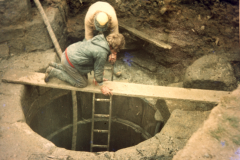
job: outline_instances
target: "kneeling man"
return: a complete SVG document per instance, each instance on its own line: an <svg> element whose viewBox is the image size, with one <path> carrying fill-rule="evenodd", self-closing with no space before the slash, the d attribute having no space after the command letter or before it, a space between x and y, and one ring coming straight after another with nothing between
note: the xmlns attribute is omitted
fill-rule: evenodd
<svg viewBox="0 0 240 160"><path fill-rule="evenodd" d="M112 93L108 87L103 84L103 78L104 66L106 62L109 55L120 50L120 49L124 48L125 42L124 36L118 33L114 33L109 35L105 38L103 34L96 36L89 40L75 43L66 48L62 55L61 60L61 64L53 63L52 61L46 71L45 78L45 82L48 82L50 77L55 77L61 80L69 83L73 86L81 88L88 86L88 78L87 74L94 70L94 77L100 88L101 92L105 95L112 95Z"/></svg>

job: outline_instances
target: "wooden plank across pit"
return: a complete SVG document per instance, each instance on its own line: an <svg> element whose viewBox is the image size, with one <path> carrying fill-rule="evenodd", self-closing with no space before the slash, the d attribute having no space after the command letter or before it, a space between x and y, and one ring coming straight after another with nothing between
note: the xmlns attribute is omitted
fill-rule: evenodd
<svg viewBox="0 0 240 160"><path fill-rule="evenodd" d="M182 88L170 87L161 86L147 85L130 83L126 83L111 81L107 81L103 83L113 90L112 91L113 95L125 96L130 97L154 98L161 99L173 99L184 100L204 102L219 103L222 96L227 96L232 92L222 91L209 90L193 89ZM62 81L55 78L50 79L49 83L45 83L44 78L45 74L36 72L30 72L18 70L8 70L4 75L2 79L3 82L7 82L28 85L32 85L46 87L62 89L76 91L96 93L101 93L99 87L93 85L92 80L89 80L87 87L83 88L77 88L70 85Z"/></svg>

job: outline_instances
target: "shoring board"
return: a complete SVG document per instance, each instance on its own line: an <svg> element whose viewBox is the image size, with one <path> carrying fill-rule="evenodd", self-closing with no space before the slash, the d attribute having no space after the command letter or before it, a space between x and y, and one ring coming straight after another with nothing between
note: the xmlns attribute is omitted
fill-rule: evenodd
<svg viewBox="0 0 240 160"><path fill-rule="evenodd" d="M172 47L172 46L161 41L153 39L153 38L146 34L142 32L137 30L134 28L129 27L121 23L119 23L119 27L121 27L133 34L139 38L144 40L157 46L165 49L171 49Z"/></svg>
<svg viewBox="0 0 240 160"><path fill-rule="evenodd" d="M191 89L171 87L159 86L148 85L129 83L115 82L111 81L107 81L103 84L112 89L113 95L117 95L131 97L155 98L160 99L173 99L184 100L195 101L206 102L219 103L222 96L227 96L232 92L222 91L207 90L195 89ZM77 88L70 85L62 81L55 78L50 79L49 83L45 83L44 78L45 74L36 72L30 72L18 70L8 70L3 76L2 81L7 82L28 85L32 85L46 87L62 89L69 90L85 92L97 93L101 93L99 87L93 85L92 80L89 80L87 87L83 88Z"/></svg>

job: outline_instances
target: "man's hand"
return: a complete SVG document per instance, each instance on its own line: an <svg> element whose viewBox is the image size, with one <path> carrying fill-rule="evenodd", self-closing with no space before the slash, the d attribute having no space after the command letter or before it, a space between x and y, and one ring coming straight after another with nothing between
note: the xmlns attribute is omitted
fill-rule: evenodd
<svg viewBox="0 0 240 160"><path fill-rule="evenodd" d="M106 86L100 86L101 91L104 95L108 96L107 95L111 96L109 95L113 95L111 91L113 89L111 89Z"/></svg>

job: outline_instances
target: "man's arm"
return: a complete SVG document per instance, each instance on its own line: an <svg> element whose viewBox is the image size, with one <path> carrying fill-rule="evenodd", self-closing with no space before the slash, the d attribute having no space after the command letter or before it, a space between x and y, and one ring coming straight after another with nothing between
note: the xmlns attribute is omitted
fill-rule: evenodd
<svg viewBox="0 0 240 160"><path fill-rule="evenodd" d="M114 8L112 8L112 12L111 17L112 20L111 25L111 33L117 33L115 34L119 33L119 26L117 17L116 12Z"/></svg>
<svg viewBox="0 0 240 160"><path fill-rule="evenodd" d="M115 17L113 20L112 18L112 23L110 27L110 34L115 33L117 34L118 32L119 34L119 30L118 21Z"/></svg>
<svg viewBox="0 0 240 160"><path fill-rule="evenodd" d="M112 17L112 22L110 28L110 33L112 34L115 33L113 34L118 34L119 33L119 29L118 22L116 15L114 14ZM115 62L117 58L117 52L116 52L113 50L111 50L111 53L109 57L109 62L114 63L115 63Z"/></svg>
<svg viewBox="0 0 240 160"><path fill-rule="evenodd" d="M101 56L103 57L98 57L95 62L94 65L94 74L95 80L96 80L101 91L104 95L112 95L111 89L104 85L103 84L103 79L104 65L106 61L106 56Z"/></svg>
<svg viewBox="0 0 240 160"><path fill-rule="evenodd" d="M91 20L92 13L88 12L86 15L84 23L85 27L85 39L88 40L93 38L93 29L91 23L92 23Z"/></svg>
<svg viewBox="0 0 240 160"><path fill-rule="evenodd" d="M110 31L111 34L114 33L116 34L119 33L119 29L118 24L114 24L116 25L111 26Z"/></svg>
<svg viewBox="0 0 240 160"><path fill-rule="evenodd" d="M92 26L91 28L89 23L85 21L85 39L88 40L93 38L93 31Z"/></svg>
<svg viewBox="0 0 240 160"><path fill-rule="evenodd" d="M106 57L101 57L97 57L94 63L94 77L97 82L100 86L103 85L103 79L104 65L106 61ZM97 55L99 56L101 54Z"/></svg>

